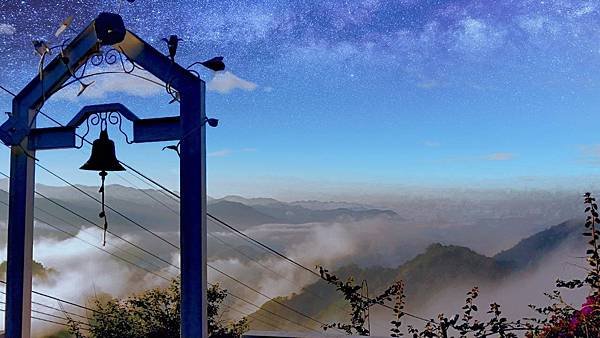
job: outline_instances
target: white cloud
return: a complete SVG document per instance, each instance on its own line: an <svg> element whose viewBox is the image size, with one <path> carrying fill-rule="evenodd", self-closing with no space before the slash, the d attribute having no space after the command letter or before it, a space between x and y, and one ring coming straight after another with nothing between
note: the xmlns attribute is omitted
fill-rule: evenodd
<svg viewBox="0 0 600 338"><path fill-rule="evenodd" d="M485 157L486 160L493 161L506 161L514 159L515 155L513 153L505 152L496 152L498 153L493 153L486 156Z"/></svg>
<svg viewBox="0 0 600 338"><path fill-rule="evenodd" d="M232 151L229 149L222 149L224 150L220 150L208 153L207 154L208 157L226 157L230 155L231 155Z"/></svg>
<svg viewBox="0 0 600 338"><path fill-rule="evenodd" d="M257 149L255 148L244 148L239 150L225 149L219 150L212 152L207 153L208 158L209 157L226 157L231 155L235 153L252 153L257 151Z"/></svg>
<svg viewBox="0 0 600 338"><path fill-rule="evenodd" d="M166 285L165 281L144 271L135 269L131 266L125 265L119 260L115 259L84 242L95 243L99 244L102 237L102 230L94 227L79 230L76 235L80 238L69 238L62 240L47 238L37 240L34 244L34 259L47 267L55 269L58 274L57 279L61 282L55 283L34 285L35 290L55 296L81 304L86 304L90 298L97 294L107 293L116 297L120 297L149 288ZM32 326L33 336L38 337L44 336L56 326L38 321L33 321ZM56 307L56 302L40 297L35 297L35 301ZM59 311L54 311L38 306L33 307L60 316L64 315ZM175 272L166 270L156 272L165 276L173 276ZM112 252L116 247L111 240L106 249ZM83 314L77 308L73 307L69 310ZM135 238L125 235L125 238L135 242ZM35 227L45 227L42 222ZM2 317L0 323L4 323Z"/></svg>
<svg viewBox="0 0 600 338"><path fill-rule="evenodd" d="M132 74L106 74L96 76L82 80L84 83L95 82L78 97L77 95L80 90L80 85L74 84L56 93L53 97L60 100L64 100L75 101L79 99L99 99L104 98L110 94L123 94L140 97L150 97L159 94L163 94L167 95L163 86L156 83L164 83L148 72L135 70ZM118 71L113 66L102 70L105 71ZM151 82L143 79L137 76L141 76L154 82Z"/></svg>
<svg viewBox="0 0 600 338"><path fill-rule="evenodd" d="M16 28L12 25L4 23L0 23L0 35L11 35L15 34L16 30Z"/></svg>
<svg viewBox="0 0 600 338"><path fill-rule="evenodd" d="M229 71L223 72L217 72L211 81L208 82L207 86L208 90L217 92L222 94L226 94L236 89L240 89L246 91L253 91L259 86L252 82L240 78Z"/></svg>

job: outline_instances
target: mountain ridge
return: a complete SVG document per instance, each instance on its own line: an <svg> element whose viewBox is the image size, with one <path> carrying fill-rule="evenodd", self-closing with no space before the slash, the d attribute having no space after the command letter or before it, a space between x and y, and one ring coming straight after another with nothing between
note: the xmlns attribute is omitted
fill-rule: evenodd
<svg viewBox="0 0 600 338"><path fill-rule="evenodd" d="M435 295L450 289L467 285L478 286L493 285L521 271L537 267L543 258L564 245L578 245L578 241L573 241L583 231L582 220L574 219L552 226L533 235L524 238L511 248L491 257L482 255L467 247L437 243L429 245L423 252L396 268L386 268L374 266L363 268L351 264L339 268L332 272L343 281L352 276L359 286L362 280L367 280L372 294L377 294L397 280L403 280L405 284L405 293L407 301L407 310L414 310L435 299ZM347 320L339 311L340 307L347 308L347 304L332 286L321 279L306 286L300 292L278 300L283 303L302 310L322 321L332 321ZM280 309L272 302L266 302L255 314L267 311L276 311ZM295 320L307 325L314 324L304 318L289 314ZM257 330L268 329L255 322L252 328ZM280 321L276 324L292 329L286 321ZM319 295L321 299L317 299L308 295ZM461 294L468 291L460 289ZM307 307L306 303L316 305Z"/></svg>

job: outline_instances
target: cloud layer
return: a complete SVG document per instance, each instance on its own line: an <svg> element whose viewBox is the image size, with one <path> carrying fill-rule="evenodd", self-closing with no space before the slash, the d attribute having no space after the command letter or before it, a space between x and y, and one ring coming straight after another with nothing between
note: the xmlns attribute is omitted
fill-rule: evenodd
<svg viewBox="0 0 600 338"><path fill-rule="evenodd" d="M76 82L53 95L52 97L59 100L76 101L82 99L99 99L104 98L112 94L122 94L132 96L145 98L160 94L168 95L165 90L163 82L148 72L136 70L130 74L121 73L117 74L113 73L95 76L81 81L89 85L93 80L93 84L86 89L80 96L77 96L82 87ZM114 72L119 71L119 67L112 66L101 70L102 71Z"/></svg>
<svg viewBox="0 0 600 338"><path fill-rule="evenodd" d="M229 71L219 72L215 73L213 79L208 82L207 87L208 90L217 92L223 94L229 93L234 90L239 89L245 91L254 91L258 86L257 84L241 78Z"/></svg>

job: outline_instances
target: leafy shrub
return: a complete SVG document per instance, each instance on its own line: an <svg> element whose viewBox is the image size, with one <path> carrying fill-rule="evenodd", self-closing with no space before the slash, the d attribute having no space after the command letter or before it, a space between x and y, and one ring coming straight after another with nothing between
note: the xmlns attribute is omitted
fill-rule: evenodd
<svg viewBox="0 0 600 338"><path fill-rule="evenodd" d="M94 312L88 313L89 321L87 325L82 325L68 316L72 334L77 337L102 338L180 338L180 282L176 278L168 288L149 290L141 294L124 299L113 299L104 300L97 297L93 300ZM207 298L208 332L210 337L218 338L239 337L249 328L245 318L237 322L228 323L221 320L219 316L219 309L227 295L227 290L221 289L218 285L214 285L207 290Z"/></svg>

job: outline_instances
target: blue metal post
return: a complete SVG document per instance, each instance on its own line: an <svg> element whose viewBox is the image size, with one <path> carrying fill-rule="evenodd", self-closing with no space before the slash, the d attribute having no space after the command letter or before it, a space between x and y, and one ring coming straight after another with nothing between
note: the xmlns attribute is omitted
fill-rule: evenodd
<svg viewBox="0 0 600 338"><path fill-rule="evenodd" d="M7 338L30 338L31 314L32 258L33 244L33 212L35 181L35 152L32 148L30 136L26 136L21 140L11 143L11 154L8 229L7 258L7 277L5 319L5 333ZM9 128L8 134L19 135L29 133L29 127L35 127L35 117L37 109L43 104L43 97L49 98L71 75L68 68L60 58L56 57L44 69L43 83L38 75L13 99L13 109L11 119L15 119L17 123L14 128ZM94 30L94 25L90 24L87 28L74 39L70 45L63 50L63 54L69 59L69 66L73 69L77 69L93 51L97 49L97 40Z"/></svg>
<svg viewBox="0 0 600 338"><path fill-rule="evenodd" d="M26 153L23 149L28 149L29 138L25 138L20 145L11 147L9 199L7 257L7 274L5 332L7 338L30 338L31 310L32 264L33 236L33 213L35 174L35 163L33 158L35 151ZM33 111L23 111L18 104L13 104L13 115L23 122L28 123L34 118Z"/></svg>
<svg viewBox="0 0 600 338"><path fill-rule="evenodd" d="M180 229L181 263L181 338L196 338L207 337L206 317L207 313L207 305L205 300L207 280L206 255L206 201L205 122L205 85L204 81L198 81L198 86L191 86L181 93L180 113L182 133L180 156L181 221Z"/></svg>
<svg viewBox="0 0 600 338"><path fill-rule="evenodd" d="M181 338L204 338L208 337L207 328L206 288L207 282L206 253L206 194L205 149L205 83L190 72L173 62L134 34L128 31L124 40L118 46L127 56L148 71L170 85L180 93L180 121L181 137L180 160L180 184L181 196L180 211L181 303Z"/></svg>

